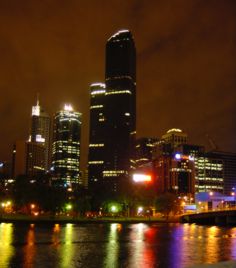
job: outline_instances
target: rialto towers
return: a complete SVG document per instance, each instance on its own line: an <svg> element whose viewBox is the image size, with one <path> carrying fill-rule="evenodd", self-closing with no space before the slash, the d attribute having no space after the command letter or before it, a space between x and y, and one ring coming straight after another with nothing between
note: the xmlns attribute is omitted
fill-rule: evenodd
<svg viewBox="0 0 236 268"><path fill-rule="evenodd" d="M90 129L89 152L88 171L89 185L93 190L101 189L104 191L112 193L119 192L119 188L127 181L132 166L132 162L136 132L136 53L135 44L131 32L127 30L121 30L109 38L106 44L105 84L97 83L91 85L90 120Z"/></svg>

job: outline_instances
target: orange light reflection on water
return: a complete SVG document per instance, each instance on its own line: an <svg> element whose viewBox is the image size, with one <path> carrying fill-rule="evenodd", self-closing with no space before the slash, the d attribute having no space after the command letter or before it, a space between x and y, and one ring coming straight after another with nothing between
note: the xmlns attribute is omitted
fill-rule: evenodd
<svg viewBox="0 0 236 268"><path fill-rule="evenodd" d="M26 246L24 250L24 267L32 267L33 265L35 255L36 251L35 242L35 235L34 224L31 224L27 234L26 241L27 242Z"/></svg>

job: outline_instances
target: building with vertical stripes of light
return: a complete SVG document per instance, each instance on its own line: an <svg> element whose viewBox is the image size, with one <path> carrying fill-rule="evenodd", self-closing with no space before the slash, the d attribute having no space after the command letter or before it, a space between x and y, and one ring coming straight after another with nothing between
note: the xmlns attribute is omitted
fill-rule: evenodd
<svg viewBox="0 0 236 268"><path fill-rule="evenodd" d="M56 113L54 119L53 135L52 154L52 168L54 183L61 186L74 188L78 186L78 184L82 184L82 181L80 179L80 155L81 133L81 113L74 111L71 105L65 105L64 109Z"/></svg>

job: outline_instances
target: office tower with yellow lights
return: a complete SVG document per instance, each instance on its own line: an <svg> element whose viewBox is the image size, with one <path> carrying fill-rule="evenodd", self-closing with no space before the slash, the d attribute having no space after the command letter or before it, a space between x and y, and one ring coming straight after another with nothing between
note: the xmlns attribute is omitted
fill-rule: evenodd
<svg viewBox="0 0 236 268"><path fill-rule="evenodd" d="M52 154L52 164L53 180L56 185L62 186L70 188L75 188L83 182L80 179L80 154L81 132L81 113L74 111L71 105L65 105L63 110L56 113L54 117L53 135Z"/></svg>

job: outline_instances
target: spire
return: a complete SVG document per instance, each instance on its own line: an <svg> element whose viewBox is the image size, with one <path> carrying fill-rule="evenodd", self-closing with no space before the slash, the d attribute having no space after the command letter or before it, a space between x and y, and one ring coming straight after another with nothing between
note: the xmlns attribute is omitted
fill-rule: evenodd
<svg viewBox="0 0 236 268"><path fill-rule="evenodd" d="M37 92L37 99L36 106L39 106L39 92Z"/></svg>

